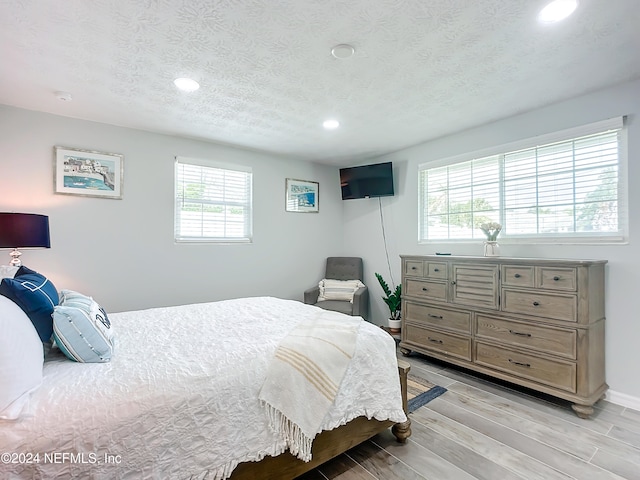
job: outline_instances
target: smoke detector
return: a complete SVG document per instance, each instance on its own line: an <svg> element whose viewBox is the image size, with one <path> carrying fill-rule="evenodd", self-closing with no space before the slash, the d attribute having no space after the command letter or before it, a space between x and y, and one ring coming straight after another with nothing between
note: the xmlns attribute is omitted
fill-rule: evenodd
<svg viewBox="0 0 640 480"><path fill-rule="evenodd" d="M59 91L55 92L55 95L59 100L64 101L70 101L72 100L72 96L71 93L62 91Z"/></svg>

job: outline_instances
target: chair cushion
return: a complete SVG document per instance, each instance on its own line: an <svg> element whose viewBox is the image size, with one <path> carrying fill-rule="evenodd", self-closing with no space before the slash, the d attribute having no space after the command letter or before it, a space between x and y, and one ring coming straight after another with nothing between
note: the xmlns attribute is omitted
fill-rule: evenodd
<svg viewBox="0 0 640 480"><path fill-rule="evenodd" d="M62 290L61 295L61 304L55 307L53 314L53 334L57 345L66 356L72 360L83 363L98 363L110 361L114 348L113 330L105 310L96 302L92 298L70 290Z"/></svg>
<svg viewBox="0 0 640 480"><path fill-rule="evenodd" d="M330 300L345 301L353 303L353 299L354 293L360 288L365 286L360 280L342 280L324 279L319 282L319 293L318 302Z"/></svg>

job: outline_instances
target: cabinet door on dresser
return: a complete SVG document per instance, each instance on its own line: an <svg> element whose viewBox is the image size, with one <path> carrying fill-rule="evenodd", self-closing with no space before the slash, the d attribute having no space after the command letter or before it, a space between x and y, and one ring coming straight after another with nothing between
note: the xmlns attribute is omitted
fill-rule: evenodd
<svg viewBox="0 0 640 480"><path fill-rule="evenodd" d="M499 272L499 265L490 265L459 263L453 263L451 274L451 302L456 304L494 309L497 309L499 304L499 290L498 286Z"/></svg>

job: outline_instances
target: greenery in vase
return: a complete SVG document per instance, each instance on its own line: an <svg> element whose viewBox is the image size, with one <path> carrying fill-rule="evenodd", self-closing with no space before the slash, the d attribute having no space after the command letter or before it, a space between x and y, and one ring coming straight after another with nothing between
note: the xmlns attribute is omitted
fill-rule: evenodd
<svg viewBox="0 0 640 480"><path fill-rule="evenodd" d="M487 241L497 241L497 238L502 228L501 224L494 222L484 223L484 224L480 225L480 228L483 232L487 238Z"/></svg>
<svg viewBox="0 0 640 480"><path fill-rule="evenodd" d="M389 286L383 278L379 273L374 273L379 282L386 296L381 297L387 305L390 311L390 320L399 320L401 316L401 285L398 285L395 289L395 291L392 291Z"/></svg>

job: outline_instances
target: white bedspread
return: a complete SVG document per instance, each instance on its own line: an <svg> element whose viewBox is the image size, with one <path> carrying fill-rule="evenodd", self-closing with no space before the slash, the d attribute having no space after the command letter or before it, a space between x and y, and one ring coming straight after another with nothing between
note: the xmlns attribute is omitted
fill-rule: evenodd
<svg viewBox="0 0 640 480"><path fill-rule="evenodd" d="M257 397L270 361L280 340L299 322L317 314L317 307L269 297L260 297L122 313L109 315L116 333L116 347L112 362L104 364L77 364L59 355L45 362L43 386L32 396L31 416L15 422L0 422L0 451L21 454L18 463L0 463L0 479L42 478L53 479L81 478L110 479L225 479L238 463L281 453L286 443L269 428L267 416ZM379 328L365 322L360 329L353 360L347 370L340 390L321 429L331 429L362 415L381 420L404 421L393 339Z"/></svg>

